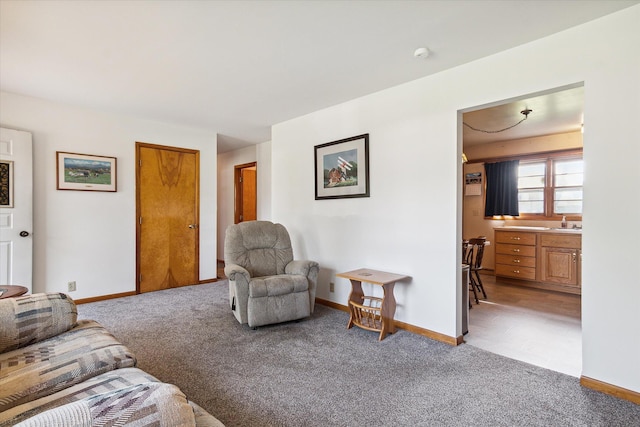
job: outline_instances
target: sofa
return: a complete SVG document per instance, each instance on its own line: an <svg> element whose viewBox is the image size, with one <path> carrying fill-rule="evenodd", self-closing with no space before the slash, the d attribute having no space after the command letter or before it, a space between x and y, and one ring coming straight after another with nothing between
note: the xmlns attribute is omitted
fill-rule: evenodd
<svg viewBox="0 0 640 427"><path fill-rule="evenodd" d="M229 301L233 314L239 322L253 328L260 326L301 319L310 316L314 310L316 290L319 267L318 262L306 260L294 260L290 237L284 225L265 221L249 221L229 226L226 230L224 248L225 274L228 278L229 288Z"/></svg>
<svg viewBox="0 0 640 427"><path fill-rule="evenodd" d="M217 419L192 402L174 385L164 383L136 367L136 359L129 349L116 340L104 327L92 320L78 320L76 305L70 297L62 293L43 293L14 298L0 299L0 426L82 426L105 425L150 426L224 426Z"/></svg>

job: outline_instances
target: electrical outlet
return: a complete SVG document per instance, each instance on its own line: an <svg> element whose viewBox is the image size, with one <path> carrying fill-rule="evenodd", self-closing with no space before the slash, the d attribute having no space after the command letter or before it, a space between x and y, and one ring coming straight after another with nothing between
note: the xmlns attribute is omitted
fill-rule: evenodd
<svg viewBox="0 0 640 427"><path fill-rule="evenodd" d="M329 290L330 292L334 292L335 290L335 284L334 282L330 282L329 285Z"/></svg>
<svg viewBox="0 0 640 427"><path fill-rule="evenodd" d="M68 282L68 291L71 292L76 291L76 281L72 281Z"/></svg>

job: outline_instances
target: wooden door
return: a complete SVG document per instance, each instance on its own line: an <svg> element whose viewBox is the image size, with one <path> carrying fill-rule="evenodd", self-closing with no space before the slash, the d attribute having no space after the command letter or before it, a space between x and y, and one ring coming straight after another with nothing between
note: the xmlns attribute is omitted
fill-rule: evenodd
<svg viewBox="0 0 640 427"><path fill-rule="evenodd" d="M199 283L199 151L140 143L136 143L137 165L137 214L138 219L137 260L137 292L146 292Z"/></svg>
<svg viewBox="0 0 640 427"><path fill-rule="evenodd" d="M257 216L256 189L257 184L256 181L256 170L254 166L253 168L247 168L242 170L242 221L247 221L256 220Z"/></svg>
<svg viewBox="0 0 640 427"><path fill-rule="evenodd" d="M32 236L33 210L32 135L28 132L0 128L0 284L21 285L26 287L32 293L32 253L33 247Z"/></svg>
<svg viewBox="0 0 640 427"><path fill-rule="evenodd" d="M257 171L256 162L251 163L235 166L235 208L234 219L235 223L239 223L245 221L257 220Z"/></svg>

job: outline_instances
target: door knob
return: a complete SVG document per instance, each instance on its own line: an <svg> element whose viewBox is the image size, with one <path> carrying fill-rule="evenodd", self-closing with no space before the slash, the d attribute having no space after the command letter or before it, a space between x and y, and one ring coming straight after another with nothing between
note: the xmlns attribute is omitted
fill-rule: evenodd
<svg viewBox="0 0 640 427"><path fill-rule="evenodd" d="M22 231L18 234L22 237L28 237L30 233L26 231Z"/></svg>

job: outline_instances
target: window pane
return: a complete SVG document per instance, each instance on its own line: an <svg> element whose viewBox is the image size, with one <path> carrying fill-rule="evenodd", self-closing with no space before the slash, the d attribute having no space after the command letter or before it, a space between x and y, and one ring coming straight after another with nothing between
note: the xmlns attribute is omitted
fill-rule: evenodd
<svg viewBox="0 0 640 427"><path fill-rule="evenodd" d="M555 184L557 187L572 186L579 186L583 185L583 173L575 174L556 175L555 180Z"/></svg>
<svg viewBox="0 0 640 427"><path fill-rule="evenodd" d="M527 176L531 176L538 175L545 176L545 163L521 163L519 166L519 177Z"/></svg>
<svg viewBox="0 0 640 427"><path fill-rule="evenodd" d="M518 171L518 189L535 188L544 188L545 184L545 174L546 164L538 162L536 163L528 163L520 164Z"/></svg>
<svg viewBox="0 0 640 427"><path fill-rule="evenodd" d="M518 195L519 205L519 209L520 213L544 213L544 191L541 189L537 189L535 190L519 190Z"/></svg>
<svg viewBox="0 0 640 427"><path fill-rule="evenodd" d="M535 214L539 213L543 213L544 207L544 203L541 201L535 201L529 202L531 201L522 202L522 200L519 204L519 210L520 214L531 213Z"/></svg>
<svg viewBox="0 0 640 427"><path fill-rule="evenodd" d="M583 160L566 160L562 161L555 161L555 174L575 174L577 173L582 174L583 170Z"/></svg>
<svg viewBox="0 0 640 427"><path fill-rule="evenodd" d="M521 201L543 201L544 199L544 192L541 188L540 190L520 190L518 194L518 200Z"/></svg>
<svg viewBox="0 0 640 427"><path fill-rule="evenodd" d="M518 182L518 189L525 188L539 188L544 187L544 176L532 176L530 177L519 177Z"/></svg>
<svg viewBox="0 0 640 427"><path fill-rule="evenodd" d="M582 214L582 200L578 201L554 201L554 212L557 214Z"/></svg>
<svg viewBox="0 0 640 427"><path fill-rule="evenodd" d="M554 182L556 187L575 186L583 186L583 160L565 160L563 161L557 161L554 163L555 173Z"/></svg>
<svg viewBox="0 0 640 427"><path fill-rule="evenodd" d="M577 188L558 188L554 190L554 200L559 201L564 201L568 200L581 201L583 197L583 191L581 186Z"/></svg>

